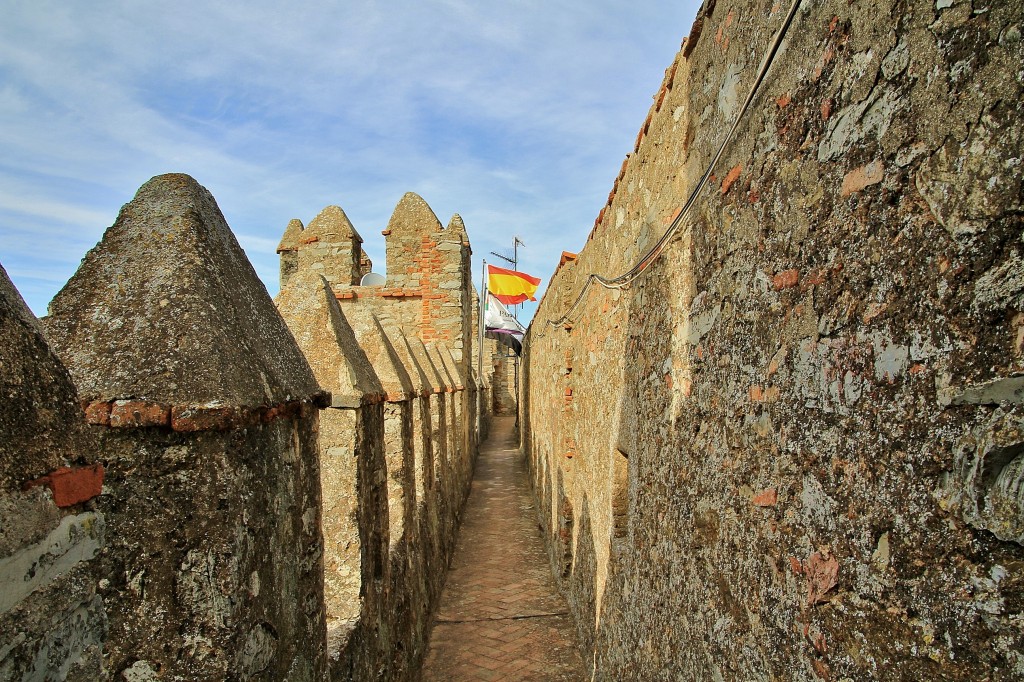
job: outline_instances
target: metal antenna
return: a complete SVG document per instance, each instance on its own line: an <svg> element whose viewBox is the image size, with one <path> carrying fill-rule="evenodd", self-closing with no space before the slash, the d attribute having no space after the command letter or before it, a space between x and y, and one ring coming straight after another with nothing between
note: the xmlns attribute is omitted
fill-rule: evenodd
<svg viewBox="0 0 1024 682"><path fill-rule="evenodd" d="M509 257L500 253L493 251L489 252L493 255L513 265L513 270L517 269L518 259L518 246L526 246L519 236L514 236L513 251L513 257ZM513 317L518 321L518 315L520 304L514 304L512 308Z"/></svg>

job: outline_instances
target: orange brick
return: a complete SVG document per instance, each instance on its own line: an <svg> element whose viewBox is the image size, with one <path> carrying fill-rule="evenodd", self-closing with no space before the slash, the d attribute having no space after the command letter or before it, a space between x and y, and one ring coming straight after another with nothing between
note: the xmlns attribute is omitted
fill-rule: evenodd
<svg viewBox="0 0 1024 682"><path fill-rule="evenodd" d="M114 401L111 408L109 425L114 428L148 427L157 426L168 426L170 422L170 406L142 401L124 400Z"/></svg>
<svg viewBox="0 0 1024 682"><path fill-rule="evenodd" d="M876 184L881 182L883 178L883 167L881 161L873 161L848 173L844 178L841 189L841 195L845 197L862 190L871 185Z"/></svg>
<svg viewBox="0 0 1024 682"><path fill-rule="evenodd" d="M28 482L23 486L24 490L43 485L50 488L55 505L60 508L66 508L89 500L101 494L104 475L104 468L101 462L89 466L73 468L67 467L62 467L41 478Z"/></svg>
<svg viewBox="0 0 1024 682"><path fill-rule="evenodd" d="M94 401L85 406L85 413L87 422L92 425L109 426L110 422L111 403L107 401Z"/></svg>
<svg viewBox="0 0 1024 682"><path fill-rule="evenodd" d="M67 507L93 498L101 494L105 471L102 463L96 463L90 466L72 469L64 469L53 472L50 477L55 504L59 507Z"/></svg>
<svg viewBox="0 0 1024 682"><path fill-rule="evenodd" d="M799 281L799 270L795 269L790 269L777 273L773 278L773 287L777 290L781 290L794 287Z"/></svg>
<svg viewBox="0 0 1024 682"><path fill-rule="evenodd" d="M721 191L723 195L727 193L731 187L740 177L742 170L742 165L738 164L731 169L722 182Z"/></svg>
<svg viewBox="0 0 1024 682"><path fill-rule="evenodd" d="M234 408L230 407L174 406L171 411L171 426L173 430L180 432L210 431L227 430L233 427L238 417L237 412Z"/></svg>

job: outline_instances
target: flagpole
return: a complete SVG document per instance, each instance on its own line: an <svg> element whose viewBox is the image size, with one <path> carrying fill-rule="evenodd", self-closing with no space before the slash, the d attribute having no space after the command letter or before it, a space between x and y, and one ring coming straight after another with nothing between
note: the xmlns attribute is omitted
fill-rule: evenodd
<svg viewBox="0 0 1024 682"><path fill-rule="evenodd" d="M481 394L483 390L483 346L485 326L485 312L487 304L487 261L482 258L482 274L479 305L478 324L478 339L477 378L478 384L476 394L476 428L478 448L480 443L481 433L481 421L482 403Z"/></svg>

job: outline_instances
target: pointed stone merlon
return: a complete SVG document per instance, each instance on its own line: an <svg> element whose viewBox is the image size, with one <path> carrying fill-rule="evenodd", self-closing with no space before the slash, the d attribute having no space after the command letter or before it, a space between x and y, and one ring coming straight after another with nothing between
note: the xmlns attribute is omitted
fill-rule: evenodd
<svg viewBox="0 0 1024 682"><path fill-rule="evenodd" d="M413 511L409 500L415 500L413 428L413 385L409 372L377 317L364 307L350 307L351 314L349 318L357 339L381 382L386 398L383 414L383 441L387 472L390 551L393 574L405 573L405 551L409 549L409 539L406 535L406 514ZM404 590L404 585L395 585L395 590Z"/></svg>
<svg viewBox="0 0 1024 682"><path fill-rule="evenodd" d="M433 394L433 384L413 353L410 340L394 322L381 320L381 326L391 345L395 350L409 377L413 396L418 397L428 397Z"/></svg>
<svg viewBox="0 0 1024 682"><path fill-rule="evenodd" d="M408 370L399 356L398 352L385 332L378 317L371 312L370 308L363 306L348 306L348 317L359 345L365 353L382 385L387 402L404 402L413 396L413 385Z"/></svg>
<svg viewBox="0 0 1024 682"><path fill-rule="evenodd" d="M430 265L436 243L434 236L442 231L442 225L428 204L417 194L411 192L405 194L395 208L384 232L386 243L387 288L418 288L431 283L424 278L432 274L433 269Z"/></svg>
<svg viewBox="0 0 1024 682"><path fill-rule="evenodd" d="M443 364L420 338L412 337L407 339L414 358L425 374L430 387L430 396L427 409L423 417L431 439L430 452L433 460L429 467L432 480L439 480L447 474L439 464L446 459L448 450L447 443L441 436L446 430L442 425L442 416L447 413L447 404L445 400L449 380Z"/></svg>
<svg viewBox="0 0 1024 682"><path fill-rule="evenodd" d="M8 679L33 679L41 672L37 666L40 659L56 670L75 666L84 679L101 678L100 654L104 644L106 615L103 601L94 588L98 580L94 559L104 547L105 525L102 513L81 506L101 494L104 469L100 463L94 436L87 427L70 375L48 346L42 328L0 266L0 395L4 395L4 409L0 411L0 632L10 634L0 646L0 668Z"/></svg>
<svg viewBox="0 0 1024 682"><path fill-rule="evenodd" d="M436 348L439 355L446 368L451 381L451 391L461 391L465 389L466 385L465 373L456 360L452 351L446 344L437 344Z"/></svg>
<svg viewBox="0 0 1024 682"><path fill-rule="evenodd" d="M373 263L368 254L360 248L359 267L360 283L362 278L362 277L373 271Z"/></svg>
<svg viewBox="0 0 1024 682"><path fill-rule="evenodd" d="M429 384L431 394L440 394L446 392L447 386L447 376L443 371L443 367L439 367L437 361L433 358L426 345L417 337L408 337L411 352L424 373Z"/></svg>
<svg viewBox="0 0 1024 682"><path fill-rule="evenodd" d="M446 383L442 399L446 405L444 413L448 423L446 430L448 441L447 450L451 459L460 459L468 453L463 445L463 431L459 426L464 421L464 386L461 382L448 348L441 343L428 344L428 350ZM460 490L465 482L463 475L466 470L459 466L452 466L449 474L453 479L450 484L452 490Z"/></svg>
<svg viewBox="0 0 1024 682"><path fill-rule="evenodd" d="M402 361L410 377L414 398L411 402L413 406L413 425L414 469L416 492L416 498L419 504L425 504L424 496L427 483L433 478L432 457L432 448L430 436L430 396L434 394L433 383L414 354L409 340L395 324L384 322L383 328Z"/></svg>
<svg viewBox="0 0 1024 682"><path fill-rule="evenodd" d="M275 679L320 679L326 667L322 572L322 545L317 450L318 410L327 397L230 230L212 195L187 175L163 175L145 183L52 303L46 325L51 343L72 374L109 471L97 507L106 516L109 562L121 567L107 596L109 631L103 654L108 669L158 670L168 678L221 679L229 673L245 678L260 674ZM127 578L145 585L144 590L122 583ZM235 599L222 590L233 585Z"/></svg>
<svg viewBox="0 0 1024 682"><path fill-rule="evenodd" d="M444 228L426 202L415 193L407 193L396 207L385 231L387 259L387 287L392 290L419 290L421 299L420 319L415 333L425 341L439 341L447 344L460 365L468 365L472 331L472 312L469 292L471 288L470 263L471 248L465 226L460 216L454 215L448 227Z"/></svg>
<svg viewBox="0 0 1024 682"><path fill-rule="evenodd" d="M370 263L362 248L362 239L343 210L338 206L333 205L325 208L311 221L298 239L297 256L298 268L304 271L310 271L323 276L335 287L344 287L358 285L366 265Z"/></svg>
<svg viewBox="0 0 1024 682"><path fill-rule="evenodd" d="M95 438L88 428L70 375L46 340L42 326L31 312L7 275L0 265L0 384L4 389L4 408L0 412L0 491L17 490L26 482L77 461L95 462Z"/></svg>
<svg viewBox="0 0 1024 682"><path fill-rule="evenodd" d="M471 254L470 242L465 224L461 216L457 213L452 216L444 233L444 242L457 243L469 249Z"/></svg>
<svg viewBox="0 0 1024 682"><path fill-rule="evenodd" d="M291 277L297 272L299 259L298 254L300 242L304 228L303 223L297 219L293 219L289 222L276 251L280 257L279 281L280 288L284 288Z"/></svg>
<svg viewBox="0 0 1024 682"><path fill-rule="evenodd" d="M437 546L434 528L430 521L430 510L436 506L434 500L427 497L435 492L427 487L433 476L430 400L433 391L409 346L408 340L392 320L380 320L382 330L409 377L411 390L407 401L387 406L385 410L385 434L389 468L389 485L393 491L400 483L405 517L402 526L391 523L393 594L402 595L392 612L397 616L397 625L406 631L404 650L416 652L422 649L428 629L433 600L439 591L445 571L439 569L433 548ZM402 443L402 460L393 464L394 444ZM395 415L403 421L396 426L388 435L388 420L395 421ZM405 532L400 537L397 532L403 528Z"/></svg>

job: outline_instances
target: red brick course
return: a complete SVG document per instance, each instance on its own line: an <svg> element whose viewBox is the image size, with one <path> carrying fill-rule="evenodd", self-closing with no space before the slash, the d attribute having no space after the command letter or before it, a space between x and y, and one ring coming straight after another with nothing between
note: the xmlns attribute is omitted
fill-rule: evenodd
<svg viewBox="0 0 1024 682"><path fill-rule="evenodd" d="M318 409L328 406L331 397L326 393L319 393L307 401L289 401L278 405L254 407L191 405L173 405L139 400L87 401L83 404L87 422L92 425L114 428L144 428L148 427L167 428L181 432L230 430L269 422L279 418L308 417ZM385 398L381 395L377 403Z"/></svg>
<svg viewBox="0 0 1024 682"><path fill-rule="evenodd" d="M109 419L109 426L116 428L156 426L167 426L170 421L170 407L150 402L134 400L117 400L112 403Z"/></svg>

